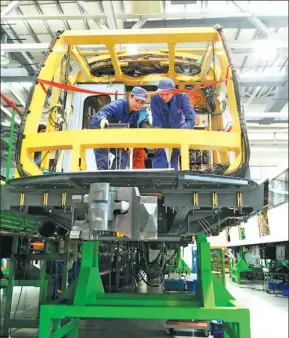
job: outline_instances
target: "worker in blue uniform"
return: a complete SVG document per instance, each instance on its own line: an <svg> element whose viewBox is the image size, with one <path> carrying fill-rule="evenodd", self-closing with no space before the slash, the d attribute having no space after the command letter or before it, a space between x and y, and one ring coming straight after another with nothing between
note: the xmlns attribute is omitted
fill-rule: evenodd
<svg viewBox="0 0 289 338"><path fill-rule="evenodd" d="M157 93L152 96L151 101L152 122L153 126L160 128L187 129L192 129L195 124L195 117L196 115L194 109L190 106L189 97L184 93L176 94L168 92L175 89L175 84L173 80L169 78L163 78L159 83ZM158 148L155 152L153 160L153 168L168 168L168 160L164 149ZM179 149L173 149L170 161L170 167L178 170L179 159L180 153Z"/></svg>
<svg viewBox="0 0 289 338"><path fill-rule="evenodd" d="M137 128L137 124L140 112L139 111L146 101L147 97L147 93L145 89L141 87L134 87L129 98L127 99L119 99L103 107L91 121L90 126L93 129L100 128L102 129L108 127L110 123L129 123L131 128ZM99 170L109 170L109 152L111 152L115 157L113 161L111 169L125 169L128 163L129 157L129 149L94 149L98 171Z"/></svg>

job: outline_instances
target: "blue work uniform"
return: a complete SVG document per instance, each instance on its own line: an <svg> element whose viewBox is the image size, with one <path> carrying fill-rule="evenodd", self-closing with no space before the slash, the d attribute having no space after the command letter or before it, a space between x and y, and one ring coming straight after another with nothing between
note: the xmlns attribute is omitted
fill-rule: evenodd
<svg viewBox="0 0 289 338"><path fill-rule="evenodd" d="M103 107L91 121L90 126L91 129L95 129L100 128L100 120L105 119L110 123L129 123L131 128L137 128L137 122L139 118L139 111L129 112L129 100L125 99L119 99ZM96 160L98 170L109 170L109 150L115 157L112 164L112 169L125 169L127 165L129 157L123 150L119 149L94 149Z"/></svg>
<svg viewBox="0 0 289 338"><path fill-rule="evenodd" d="M152 96L151 101L152 122L153 126L160 128L181 129L192 129L195 124L195 119L196 115L194 109L190 106L189 97L184 93L179 94L175 94L170 102L166 103L162 100L160 96L156 94ZM168 163L166 155L164 149L158 148L154 155L153 162L153 168L168 168ZM174 148L172 152L171 159L171 167L178 171L178 163L180 154L179 149Z"/></svg>

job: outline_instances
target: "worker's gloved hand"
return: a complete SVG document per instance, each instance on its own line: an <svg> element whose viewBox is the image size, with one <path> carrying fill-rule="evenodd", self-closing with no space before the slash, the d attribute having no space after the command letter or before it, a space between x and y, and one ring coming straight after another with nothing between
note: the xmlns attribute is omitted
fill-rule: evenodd
<svg viewBox="0 0 289 338"><path fill-rule="evenodd" d="M100 128L103 129L109 126L109 122L105 119L102 119L100 122Z"/></svg>
<svg viewBox="0 0 289 338"><path fill-rule="evenodd" d="M125 152L128 156L129 155L132 153L133 149L134 148L124 148L123 152L124 150L124 154Z"/></svg>

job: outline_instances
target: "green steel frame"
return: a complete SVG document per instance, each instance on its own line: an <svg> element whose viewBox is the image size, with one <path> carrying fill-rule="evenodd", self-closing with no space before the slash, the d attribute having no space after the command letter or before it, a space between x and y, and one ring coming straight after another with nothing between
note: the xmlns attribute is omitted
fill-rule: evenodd
<svg viewBox="0 0 289 338"><path fill-rule="evenodd" d="M39 338L59 338L66 335L70 338L78 338L79 323L80 319L95 318L106 318L155 319L164 320L168 319L199 320L222 320L224 324L224 338L250 338L250 317L248 309L236 307L234 298L225 288L221 281L211 273L210 246L204 234L199 234L197 238L199 271L199 278L196 295L186 294L152 294L104 293L98 266L98 241L82 242L82 259L80 273L77 281L71 284L66 291L58 300L58 304L42 305L40 315ZM66 300L66 304L59 304Z"/></svg>
<svg viewBox="0 0 289 338"><path fill-rule="evenodd" d="M225 262L225 256L224 249L222 248L212 248L211 251L211 259L212 273L218 274L217 275L218 277L219 275L224 286L226 285L226 281Z"/></svg>
<svg viewBox="0 0 289 338"><path fill-rule="evenodd" d="M253 270L253 269L249 267L247 263L245 258L245 254L243 249L241 246L240 251L240 258L237 263L235 263L232 261L231 260L230 267L230 276L232 280L233 281L239 284L241 284L241 273L246 272L252 272Z"/></svg>
<svg viewBox="0 0 289 338"><path fill-rule="evenodd" d="M53 245L50 241L46 241L43 254L31 255L27 252L27 261L38 260L42 262L42 263L39 275L39 279L31 279L15 280L15 273L17 262L18 250L20 246L20 236L13 235L13 239L8 279L4 279L0 280L0 288L4 288L6 297L3 320L3 324L0 330L0 337L9 337L10 328L39 328L39 318L40 306L43 304L47 304L50 299L49 294L51 294L52 286L52 282L47 273L47 261L57 260L62 259L64 263L62 274L62 290L65 291L67 287L68 271L69 249L70 240L68 234L65 238L64 247L64 255L59 255L55 254ZM12 301L13 295L13 290L15 286L25 287L30 286L39 287L38 317L24 320L11 318Z"/></svg>

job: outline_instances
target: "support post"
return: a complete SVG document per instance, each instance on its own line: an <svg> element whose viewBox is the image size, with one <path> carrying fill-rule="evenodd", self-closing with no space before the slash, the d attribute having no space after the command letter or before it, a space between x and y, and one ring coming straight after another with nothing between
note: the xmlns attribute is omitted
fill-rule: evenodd
<svg viewBox="0 0 289 338"><path fill-rule="evenodd" d="M104 289L102 283L101 277L99 271L99 254L98 256L99 241L88 241L82 243L82 251L81 264L79 276L77 281L77 285L73 305L86 305L95 300L97 294L104 294Z"/></svg>
<svg viewBox="0 0 289 338"><path fill-rule="evenodd" d="M115 258L116 260L116 267L115 272L116 276L115 278L116 288L116 292L119 292L120 276L120 259L121 257L119 253L119 241L117 244L117 250Z"/></svg>
<svg viewBox="0 0 289 338"><path fill-rule="evenodd" d="M64 260L62 272L62 292L63 292L67 289L68 281L68 264L69 258L70 240L69 235L68 233L65 237L64 248Z"/></svg>
<svg viewBox="0 0 289 338"><path fill-rule="evenodd" d="M202 301L205 308L215 308L215 303L214 288L211 270L211 262L210 245L207 241L206 236L203 232L197 236L198 260L199 282L197 288L197 294L198 298Z"/></svg>
<svg viewBox="0 0 289 338"><path fill-rule="evenodd" d="M9 270L8 283L6 297L4 317L3 325L1 335L1 337L8 337L9 335L9 330L11 327L11 313L12 303L13 293L13 289L15 274L16 263L16 259L15 255L17 254L18 242L18 236L13 236L12 249L10 263Z"/></svg>
<svg viewBox="0 0 289 338"><path fill-rule="evenodd" d="M226 278L225 263L225 257L224 250L222 247L221 252L221 270L223 285L226 286Z"/></svg>
<svg viewBox="0 0 289 338"><path fill-rule="evenodd" d="M47 298L47 291L48 286L47 273L47 261L45 260L43 260L41 265L40 276L40 289L39 296L38 313L40 313L40 308L42 304L44 304ZM44 252L45 254L49 254L49 242L47 241L45 241L44 248Z"/></svg>

